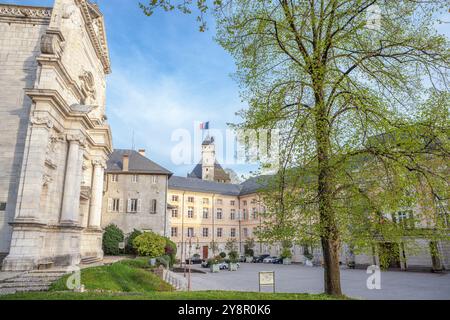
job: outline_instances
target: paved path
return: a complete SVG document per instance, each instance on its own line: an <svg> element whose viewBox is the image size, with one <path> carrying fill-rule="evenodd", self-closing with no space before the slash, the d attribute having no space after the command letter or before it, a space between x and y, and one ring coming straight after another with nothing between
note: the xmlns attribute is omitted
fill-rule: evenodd
<svg viewBox="0 0 450 320"><path fill-rule="evenodd" d="M204 274L192 273L192 290L226 290L249 291L258 291L258 271L275 271L276 276L277 292L300 293L323 293L323 269L319 267L307 267L300 265L291 265L287 266L267 264L241 264L241 268L236 272L223 271L215 274L210 273ZM369 299L443 299L450 300L450 274L440 274L390 271L381 273L381 290L369 290L366 286L368 275L365 270L357 270L341 269L341 276L342 285L344 294L354 298Z"/></svg>

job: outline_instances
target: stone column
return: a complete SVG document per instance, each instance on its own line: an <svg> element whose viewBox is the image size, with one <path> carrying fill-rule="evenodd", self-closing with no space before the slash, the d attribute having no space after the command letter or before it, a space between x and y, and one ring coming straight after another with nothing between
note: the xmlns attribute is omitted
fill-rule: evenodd
<svg viewBox="0 0 450 320"><path fill-rule="evenodd" d="M61 216L60 221L63 224L79 224L79 213L80 191L81 190L80 181L82 167L82 163L80 160L80 156L82 159L82 148L80 148L84 141L83 137L80 135L68 135L67 139L69 143L69 147L67 161L65 177Z"/></svg>
<svg viewBox="0 0 450 320"><path fill-rule="evenodd" d="M90 210L88 227L92 229L101 229L101 219L102 203L103 193L104 171L105 165L104 161L95 160L93 163L93 171L91 191Z"/></svg>
<svg viewBox="0 0 450 320"><path fill-rule="evenodd" d="M49 143L50 131L53 127L51 120L46 117L35 117L31 118L31 129L27 144L20 183L19 192L17 201L18 205L15 218L16 222L20 220L32 221L41 219L39 213L41 192L43 184L45 163L47 155L46 151Z"/></svg>

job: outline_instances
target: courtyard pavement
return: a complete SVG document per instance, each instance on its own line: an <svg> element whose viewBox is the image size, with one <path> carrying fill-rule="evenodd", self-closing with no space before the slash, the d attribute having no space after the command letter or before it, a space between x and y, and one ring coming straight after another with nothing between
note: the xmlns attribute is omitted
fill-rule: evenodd
<svg viewBox="0 0 450 320"><path fill-rule="evenodd" d="M247 264L243 263L237 272L222 271L214 274L209 272L209 269L201 269L207 274L192 273L192 290L225 290L248 291L258 291L258 271L275 271L276 287L276 292L293 293L323 293L323 269L319 267L308 267L301 265ZM450 274L440 274L394 271L381 272L381 290L367 290L366 282L370 274L366 274L366 270L341 269L341 280L343 293L348 296L361 299L386 299L390 300L401 299L441 299L450 300ZM263 291L271 292L272 288L263 288ZM201 268L199 265L192 268Z"/></svg>

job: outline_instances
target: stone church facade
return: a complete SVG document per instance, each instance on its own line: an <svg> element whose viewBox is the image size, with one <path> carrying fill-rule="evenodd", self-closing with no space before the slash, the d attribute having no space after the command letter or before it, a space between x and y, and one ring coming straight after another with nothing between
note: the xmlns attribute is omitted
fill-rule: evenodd
<svg viewBox="0 0 450 320"><path fill-rule="evenodd" d="M4 257L2 270L28 270L41 267L75 265L85 258L103 258L102 247L101 212L104 170L108 156L112 151L112 142L110 130L105 114L105 97L106 77L111 71L103 17L97 6L86 0L55 0L53 8L17 6L0 4L0 115L2 119L0 130L0 253Z"/></svg>

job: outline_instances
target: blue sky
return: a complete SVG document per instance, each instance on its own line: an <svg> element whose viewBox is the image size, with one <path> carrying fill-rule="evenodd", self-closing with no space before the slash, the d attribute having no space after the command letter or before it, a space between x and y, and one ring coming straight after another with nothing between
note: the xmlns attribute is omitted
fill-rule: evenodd
<svg viewBox="0 0 450 320"><path fill-rule="evenodd" d="M172 131L183 128L193 132L195 121L209 121L212 128L225 129L228 122L239 122L234 113L244 107L240 100L238 86L230 77L234 70L234 63L230 56L213 40L213 29L201 34L194 16L188 16L177 13L166 14L162 12L157 13L151 17L146 17L139 8L137 0L97 0L105 17L107 34L112 64L112 74L108 76L107 87L107 115L112 128L114 148L131 148L133 131L135 148L146 148L148 157L179 175L184 175L192 169L193 165L174 165L171 160L171 151L177 142L171 141ZM0 2L44 6L53 6L53 0L4 0ZM231 167L241 175L257 167L237 165Z"/></svg>
<svg viewBox="0 0 450 320"><path fill-rule="evenodd" d="M135 149L143 148L147 150L148 157L177 174L183 176L192 169L193 165L175 165L171 160L171 152L177 142L171 140L172 133L179 128L188 130L193 134L195 121L210 121L212 128L224 130L228 123L235 123L241 120L234 114L246 106L240 101L238 85L229 77L235 69L233 60L222 48L213 41L213 29L200 34L195 17L174 12L170 14L158 12L150 18L145 16L138 7L138 0L97 0L106 19L106 28L112 64L112 74L108 76L107 89L107 114L112 128L114 148L131 148L133 132ZM53 6L53 0L0 0L1 2L44 6ZM257 170L256 166L242 165L226 166L234 169L239 175L246 174L251 170ZM449 24L438 25L439 30L449 35ZM447 15L444 20L449 20Z"/></svg>

